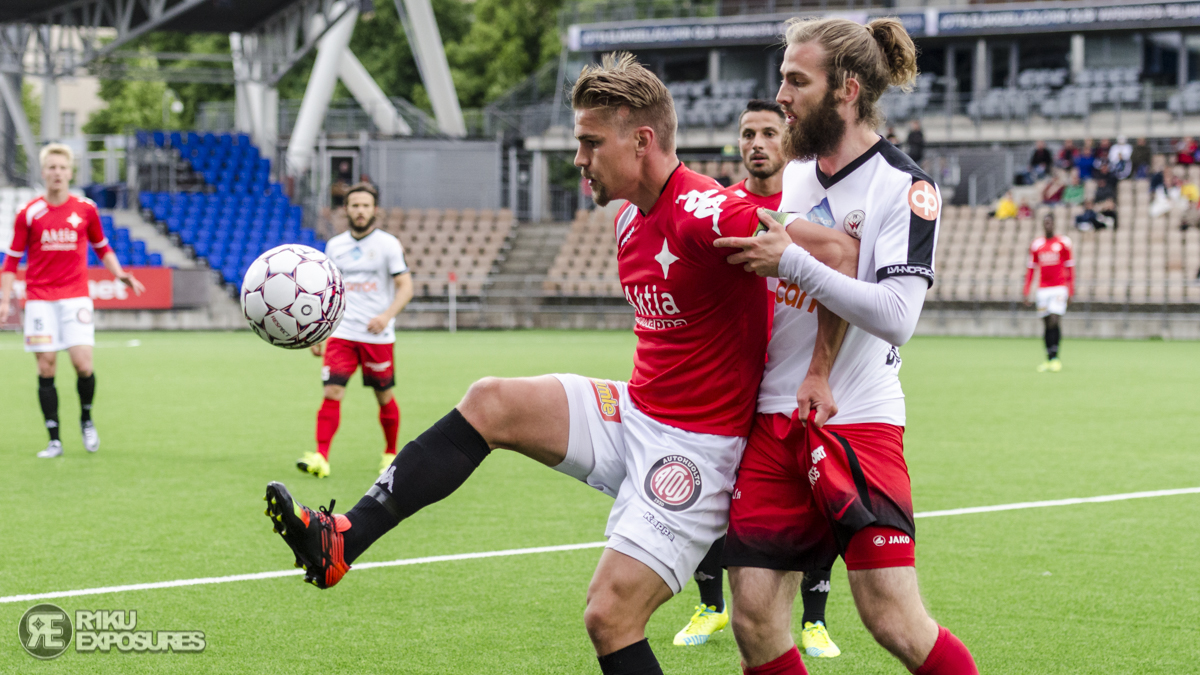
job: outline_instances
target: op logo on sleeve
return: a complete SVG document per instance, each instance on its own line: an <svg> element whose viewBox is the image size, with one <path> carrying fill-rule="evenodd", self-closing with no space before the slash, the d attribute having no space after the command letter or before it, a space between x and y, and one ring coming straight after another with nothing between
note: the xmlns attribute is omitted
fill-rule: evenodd
<svg viewBox="0 0 1200 675"><path fill-rule="evenodd" d="M908 193L909 208L919 217L931 221L936 220L940 212L941 202L936 190L929 182L921 180L913 184Z"/></svg>

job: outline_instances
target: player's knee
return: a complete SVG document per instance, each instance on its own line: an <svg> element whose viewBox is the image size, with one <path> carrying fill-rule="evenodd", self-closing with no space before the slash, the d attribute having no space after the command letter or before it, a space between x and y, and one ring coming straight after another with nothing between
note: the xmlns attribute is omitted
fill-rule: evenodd
<svg viewBox="0 0 1200 675"><path fill-rule="evenodd" d="M323 392L324 398L335 401L342 401L345 395L345 387L334 385L326 385Z"/></svg>
<svg viewBox="0 0 1200 675"><path fill-rule="evenodd" d="M895 611L890 608L880 608L868 613L861 614L864 625L878 643L893 654L902 655L912 651L918 627L913 620L907 619L903 612Z"/></svg>
<svg viewBox="0 0 1200 675"><path fill-rule="evenodd" d="M607 592L593 592L589 594L584 616L585 627L591 640L601 651L606 645L619 640L622 636L639 627L631 625L631 616L630 612L622 610L615 594Z"/></svg>
<svg viewBox="0 0 1200 675"><path fill-rule="evenodd" d="M491 441L502 435L506 417L504 398L504 379L495 377L485 377L472 384L464 397L457 407L459 411L484 438Z"/></svg>

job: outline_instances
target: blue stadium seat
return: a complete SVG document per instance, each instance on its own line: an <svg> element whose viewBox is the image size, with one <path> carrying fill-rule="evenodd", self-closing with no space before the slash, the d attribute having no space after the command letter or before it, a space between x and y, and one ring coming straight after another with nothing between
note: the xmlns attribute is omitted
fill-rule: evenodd
<svg viewBox="0 0 1200 675"><path fill-rule="evenodd" d="M179 132L172 132L169 134L169 138L171 146L177 148L181 146L183 141L182 134Z"/></svg>
<svg viewBox="0 0 1200 675"><path fill-rule="evenodd" d="M166 141L166 137L163 131L154 131L152 136L155 145L159 147L163 147Z"/></svg>
<svg viewBox="0 0 1200 675"><path fill-rule="evenodd" d="M148 257L147 264L151 266L158 267L162 267L163 263L161 254L157 253L151 253Z"/></svg>

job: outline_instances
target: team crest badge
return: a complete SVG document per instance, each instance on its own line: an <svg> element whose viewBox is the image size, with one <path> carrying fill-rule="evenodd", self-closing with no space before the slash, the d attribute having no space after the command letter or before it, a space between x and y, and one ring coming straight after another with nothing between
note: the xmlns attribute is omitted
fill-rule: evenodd
<svg viewBox="0 0 1200 675"><path fill-rule="evenodd" d="M865 212L862 210L854 210L847 214L843 221L843 227L847 234L853 238L861 240L862 234L862 227L865 220Z"/></svg>
<svg viewBox="0 0 1200 675"><path fill-rule="evenodd" d="M697 466L689 458L679 455L669 455L660 459L652 466L647 474L644 484L645 493L652 502L661 508L672 511L682 511L692 506L698 499L702 490L702 478Z"/></svg>

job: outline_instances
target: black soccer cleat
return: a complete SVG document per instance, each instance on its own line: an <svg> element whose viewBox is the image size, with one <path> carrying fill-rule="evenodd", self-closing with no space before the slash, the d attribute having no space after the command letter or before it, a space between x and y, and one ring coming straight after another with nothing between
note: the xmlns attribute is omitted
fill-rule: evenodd
<svg viewBox="0 0 1200 675"><path fill-rule="evenodd" d="M320 511L314 511L294 500L283 484L272 481L267 487L264 499L268 504L266 515L271 518L274 531L282 536L295 555L296 566L306 569L305 581L323 589L336 585L350 568L343 558L343 533L350 528L350 521L343 515L334 515L332 511L335 502L331 501L329 507L320 507Z"/></svg>

